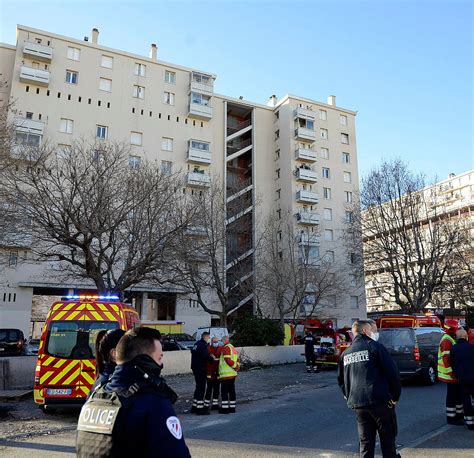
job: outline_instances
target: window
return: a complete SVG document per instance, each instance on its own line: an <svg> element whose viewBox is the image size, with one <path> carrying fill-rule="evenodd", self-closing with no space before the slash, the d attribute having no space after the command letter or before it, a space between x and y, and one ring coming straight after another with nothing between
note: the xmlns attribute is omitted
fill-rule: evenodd
<svg viewBox="0 0 474 458"><path fill-rule="evenodd" d="M343 152L342 155L342 162L345 163L350 163L350 154L346 152Z"/></svg>
<svg viewBox="0 0 474 458"><path fill-rule="evenodd" d="M9 266L11 267L15 267L17 266L18 258L18 251L11 251L9 254Z"/></svg>
<svg viewBox="0 0 474 458"><path fill-rule="evenodd" d="M314 130L314 121L312 120L302 118L298 118L298 126L302 128L305 128L310 130Z"/></svg>
<svg viewBox="0 0 474 458"><path fill-rule="evenodd" d="M135 63L134 72L135 75L140 76L146 76L146 65L144 64L139 63Z"/></svg>
<svg viewBox="0 0 474 458"><path fill-rule="evenodd" d="M335 262L334 261L334 251L327 251L325 254L324 258L326 262L331 263Z"/></svg>
<svg viewBox="0 0 474 458"><path fill-rule="evenodd" d="M346 222L351 223L353 222L353 212L351 211L345 211L345 218Z"/></svg>
<svg viewBox="0 0 474 458"><path fill-rule="evenodd" d="M69 119L61 118L60 121L60 132L70 134L74 133L73 132L74 121Z"/></svg>
<svg viewBox="0 0 474 458"><path fill-rule="evenodd" d="M343 172L343 181L346 183L351 183L351 173L349 172Z"/></svg>
<svg viewBox="0 0 474 458"><path fill-rule="evenodd" d="M173 140L172 138L162 137L162 150L167 151L173 151Z"/></svg>
<svg viewBox="0 0 474 458"><path fill-rule="evenodd" d="M276 177L276 179L279 179L280 177L281 170L279 169L277 169L275 173Z"/></svg>
<svg viewBox="0 0 474 458"><path fill-rule="evenodd" d="M324 199L328 199L327 200L331 199L331 188L325 188L327 187L323 188L323 193Z"/></svg>
<svg viewBox="0 0 474 458"><path fill-rule="evenodd" d="M278 130L277 129L274 133L274 140L278 140L280 136L280 131Z"/></svg>
<svg viewBox="0 0 474 458"><path fill-rule="evenodd" d="M322 170L322 177L328 179L330 178L330 169L328 168L323 167Z"/></svg>
<svg viewBox="0 0 474 458"><path fill-rule="evenodd" d="M131 144L137 146L142 146L143 134L139 132L131 132Z"/></svg>
<svg viewBox="0 0 474 458"><path fill-rule="evenodd" d="M333 220L332 219L332 209L330 208L324 208L324 214L323 212L324 218L324 220L329 221Z"/></svg>
<svg viewBox="0 0 474 458"><path fill-rule="evenodd" d="M276 198L277 200L280 199L281 195L281 189L277 189L279 190L276 190Z"/></svg>
<svg viewBox="0 0 474 458"><path fill-rule="evenodd" d="M327 140L328 138L328 130L326 129L320 129L320 138L323 139Z"/></svg>
<svg viewBox="0 0 474 458"><path fill-rule="evenodd" d="M324 232L324 240L327 241L332 241L334 240L333 235L333 230L331 229L325 229Z"/></svg>
<svg viewBox="0 0 474 458"><path fill-rule="evenodd" d="M207 75L197 73L193 73L192 76L193 81L194 81L201 84L207 85L211 85L211 77Z"/></svg>
<svg viewBox="0 0 474 458"><path fill-rule="evenodd" d="M78 80L78 72L73 71L69 70L66 70L66 82L70 84L77 84Z"/></svg>
<svg viewBox="0 0 474 458"><path fill-rule="evenodd" d="M353 193L349 191L345 191L345 201L348 203L352 203L353 199L352 194Z"/></svg>
<svg viewBox="0 0 474 458"><path fill-rule="evenodd" d="M167 175L171 175L172 171L172 162L170 161L162 161L161 164L161 172Z"/></svg>
<svg viewBox="0 0 474 458"><path fill-rule="evenodd" d="M280 157L280 151L279 149L275 151L275 160L278 160Z"/></svg>
<svg viewBox="0 0 474 458"><path fill-rule="evenodd" d="M191 94L191 99L192 103L193 103L206 106L210 106L210 96L205 95L193 92Z"/></svg>
<svg viewBox="0 0 474 458"><path fill-rule="evenodd" d="M15 132L15 144L18 145L30 146L35 147L40 145L41 144L42 136L38 134L29 133L23 132Z"/></svg>
<svg viewBox="0 0 474 458"><path fill-rule="evenodd" d="M97 125L96 133L96 137L100 139L106 139L108 134L108 128L107 126Z"/></svg>
<svg viewBox="0 0 474 458"><path fill-rule="evenodd" d="M191 147L192 149L196 149L204 151L209 151L210 147L210 145L208 142L204 142L195 140L191 140Z"/></svg>
<svg viewBox="0 0 474 458"><path fill-rule="evenodd" d="M175 104L175 94L170 92L165 91L164 93L163 102L164 104L173 105Z"/></svg>
<svg viewBox="0 0 474 458"><path fill-rule="evenodd" d="M101 66L107 68L113 68L113 57L102 55L101 60Z"/></svg>
<svg viewBox="0 0 474 458"><path fill-rule="evenodd" d="M320 109L319 112L319 119L324 120L326 121L327 119L327 111L325 110Z"/></svg>
<svg viewBox="0 0 474 458"><path fill-rule="evenodd" d="M144 99L145 93L145 87L137 85L133 85L133 97L135 98Z"/></svg>
<svg viewBox="0 0 474 458"><path fill-rule="evenodd" d="M80 59L80 49L72 47L68 47L67 52L67 58L72 60L79 61Z"/></svg>
<svg viewBox="0 0 474 458"><path fill-rule="evenodd" d="M357 260L357 257L355 253L350 253L350 262L351 264L355 264Z"/></svg>
<svg viewBox="0 0 474 458"><path fill-rule="evenodd" d="M346 126L347 126L347 116L343 115L340 115L340 124Z"/></svg>
<svg viewBox="0 0 474 458"><path fill-rule="evenodd" d="M26 112L26 116L25 114L26 119L33 119L33 113L31 112Z"/></svg>
<svg viewBox="0 0 474 458"><path fill-rule="evenodd" d="M350 308L353 309L358 309L359 307L359 303L358 298L359 300L358 296L350 296Z"/></svg>
<svg viewBox="0 0 474 458"><path fill-rule="evenodd" d="M99 85L99 89L103 91L111 92L112 86L112 79L100 78Z"/></svg>
<svg viewBox="0 0 474 458"><path fill-rule="evenodd" d="M325 159L329 159L329 149L327 148L321 148L320 154L321 158Z"/></svg>
<svg viewBox="0 0 474 458"><path fill-rule="evenodd" d="M176 82L176 73L174 72L169 71L165 71L164 80L166 83L175 84Z"/></svg>
<svg viewBox="0 0 474 458"><path fill-rule="evenodd" d="M141 162L141 158L138 156L129 155L129 167L132 169L138 169L140 166Z"/></svg>
<svg viewBox="0 0 474 458"><path fill-rule="evenodd" d="M341 143L345 144L349 144L349 135L345 133L341 133Z"/></svg>
<svg viewBox="0 0 474 458"><path fill-rule="evenodd" d="M350 285L351 286L355 286L357 285L356 276L354 275L349 275Z"/></svg>

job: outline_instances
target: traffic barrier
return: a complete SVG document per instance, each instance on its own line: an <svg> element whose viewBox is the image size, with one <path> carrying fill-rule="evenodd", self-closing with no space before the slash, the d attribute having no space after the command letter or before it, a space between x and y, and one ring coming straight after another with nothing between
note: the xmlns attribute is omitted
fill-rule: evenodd
<svg viewBox="0 0 474 458"><path fill-rule="evenodd" d="M17 357L4 357L0 358L0 390L13 390L30 389L33 387L34 379L34 375L37 357L35 356L19 356Z"/></svg>

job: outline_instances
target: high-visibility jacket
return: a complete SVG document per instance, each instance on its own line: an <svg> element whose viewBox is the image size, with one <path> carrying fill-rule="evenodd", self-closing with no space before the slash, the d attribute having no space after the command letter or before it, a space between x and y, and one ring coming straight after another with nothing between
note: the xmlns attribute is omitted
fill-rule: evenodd
<svg viewBox="0 0 474 458"><path fill-rule="evenodd" d="M240 365L237 351L232 344L228 343L223 348L220 356L219 365L219 380L223 380L237 377L237 372L240 368Z"/></svg>
<svg viewBox="0 0 474 458"><path fill-rule="evenodd" d="M215 380L218 376L218 372L221 350L222 352L222 347L214 347L211 345L208 346L208 351L210 355L214 355L216 359L207 363L207 378Z"/></svg>
<svg viewBox="0 0 474 458"><path fill-rule="evenodd" d="M450 336L448 334L444 334L440 342L438 352L438 363L437 367L439 380L448 383L458 383L452 368L450 354L452 346L455 344L455 340Z"/></svg>

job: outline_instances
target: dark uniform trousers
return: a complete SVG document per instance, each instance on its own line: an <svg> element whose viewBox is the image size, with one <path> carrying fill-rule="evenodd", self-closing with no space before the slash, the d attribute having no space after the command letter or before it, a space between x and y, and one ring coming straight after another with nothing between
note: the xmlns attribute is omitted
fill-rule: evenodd
<svg viewBox="0 0 474 458"><path fill-rule="evenodd" d="M354 409L356 413L360 444L360 458L373 458L375 454L376 435L378 431L382 452L383 458L397 458L396 444L397 424L395 409L384 405L371 407L361 408Z"/></svg>
<svg viewBox="0 0 474 458"><path fill-rule="evenodd" d="M232 378L221 380L221 404L220 413L235 413L236 405L235 377Z"/></svg>
<svg viewBox="0 0 474 458"><path fill-rule="evenodd" d="M207 377L206 368L201 369L193 369L193 373L195 380L195 389L193 399L193 411L196 411L196 413L204 412L204 400L206 388L206 383Z"/></svg>
<svg viewBox="0 0 474 458"><path fill-rule="evenodd" d="M306 352L305 354L306 362L306 366L307 372L310 372L315 366L315 356L314 352L312 353Z"/></svg>
<svg viewBox="0 0 474 458"><path fill-rule="evenodd" d="M207 386L205 396L205 407L207 408L211 407L213 409L218 409L219 405L220 383L216 375L214 378L207 378Z"/></svg>
<svg viewBox="0 0 474 458"><path fill-rule="evenodd" d="M474 396L474 384L460 384L460 389L463 402L464 416L464 421L466 425L469 429L474 430L474 408L473 404Z"/></svg>
<svg viewBox="0 0 474 458"><path fill-rule="evenodd" d="M446 383L447 387L446 402L446 406L447 424L462 424L463 410L463 399L462 394L461 387L459 383Z"/></svg>

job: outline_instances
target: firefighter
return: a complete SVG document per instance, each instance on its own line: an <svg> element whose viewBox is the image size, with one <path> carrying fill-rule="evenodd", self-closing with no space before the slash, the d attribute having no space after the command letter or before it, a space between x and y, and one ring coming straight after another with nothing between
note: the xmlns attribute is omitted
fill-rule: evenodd
<svg viewBox="0 0 474 458"><path fill-rule="evenodd" d="M456 331L460 328L458 321L451 319L444 320L444 326L445 333L440 342L438 352L438 364L437 368L439 380L446 383L447 388L446 395L446 415L448 424L461 425L463 424L462 416L463 412L462 397L458 381L452 369L450 355L451 350L455 342Z"/></svg>
<svg viewBox="0 0 474 458"><path fill-rule="evenodd" d="M308 330L303 338L303 342L305 346L305 350L306 366L307 373L311 373L312 369L315 372L319 372L319 368L315 363L315 358L314 347L316 340L312 333Z"/></svg>
<svg viewBox="0 0 474 458"><path fill-rule="evenodd" d="M460 389L463 403L464 417L464 421L469 430L474 430L474 408L470 397L474 397L474 346L468 342L468 334L463 328L456 332L457 342L452 348L450 355L453 371L459 381Z"/></svg>
<svg viewBox="0 0 474 458"><path fill-rule="evenodd" d="M238 354L235 348L230 342L228 336L225 336L221 339L224 345L220 354L219 367L219 379L221 383L221 406L219 410L220 414L235 413L236 409L236 399L235 382L240 366Z"/></svg>
<svg viewBox="0 0 474 458"><path fill-rule="evenodd" d="M208 353L208 343L210 339L210 335L209 332L203 332L200 340L195 343L191 351L192 355L191 360L191 367L195 380L195 388L192 406L191 413L195 413L198 415L205 415L210 413L204 407L204 400L206 388L207 370L207 363L214 360L214 356Z"/></svg>
<svg viewBox="0 0 474 458"><path fill-rule="evenodd" d="M221 348L217 337L213 337L208 348L209 353L215 357L216 359L207 363L207 387L205 397L204 406L207 411L219 409L219 400L220 384L218 376L219 362L220 354L222 349Z"/></svg>
<svg viewBox="0 0 474 458"><path fill-rule="evenodd" d="M392 358L383 345L377 342L378 338L377 326L373 320L360 320L353 323L352 330L355 337L352 346L345 351L339 362L338 384L341 388L349 408L354 409L357 421L360 447L360 456L366 458L374 458L377 431L379 435L383 458L395 458L399 456L396 451L397 421L395 411L395 405L399 400L401 392L401 386L399 372Z"/></svg>

